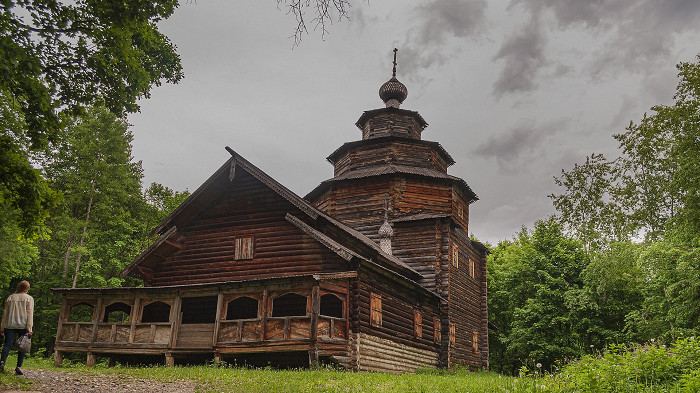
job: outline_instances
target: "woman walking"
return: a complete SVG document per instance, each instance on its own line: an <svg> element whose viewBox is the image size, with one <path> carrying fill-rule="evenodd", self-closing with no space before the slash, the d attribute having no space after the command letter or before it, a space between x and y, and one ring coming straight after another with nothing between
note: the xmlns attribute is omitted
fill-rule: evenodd
<svg viewBox="0 0 700 393"><path fill-rule="evenodd" d="M34 300L31 296L27 294L31 284L27 281L21 281L18 285L15 293L11 295L7 298L1 323L0 324L0 335L4 336L5 342L2 351L2 356L0 362L0 371L4 372L5 363L16 338L26 334L30 336L32 335ZM17 365L14 372L18 375L23 375L21 368L26 353L18 352Z"/></svg>

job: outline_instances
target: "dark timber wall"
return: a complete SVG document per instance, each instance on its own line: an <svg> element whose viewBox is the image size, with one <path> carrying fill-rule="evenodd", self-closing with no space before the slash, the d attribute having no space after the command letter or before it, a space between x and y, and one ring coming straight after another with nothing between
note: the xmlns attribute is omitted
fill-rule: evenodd
<svg viewBox="0 0 700 393"><path fill-rule="evenodd" d="M151 284L155 286L266 278L307 273L344 271L348 267L346 262L286 220L285 215L289 212L300 215L294 206L245 172L240 170L235 179L210 207L178 231L184 236L181 249L157 264ZM253 237L253 259L235 260L235 239Z"/></svg>

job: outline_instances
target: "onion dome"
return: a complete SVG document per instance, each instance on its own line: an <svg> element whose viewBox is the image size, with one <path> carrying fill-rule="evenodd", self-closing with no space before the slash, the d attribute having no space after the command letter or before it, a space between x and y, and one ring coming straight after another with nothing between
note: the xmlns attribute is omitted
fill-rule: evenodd
<svg viewBox="0 0 700 393"><path fill-rule="evenodd" d="M381 86L379 90L379 96L385 103L387 107L393 107L398 108L400 105L406 98L408 94L406 86L396 79L396 54L398 49L394 48L394 55L392 78Z"/></svg>
<svg viewBox="0 0 700 393"><path fill-rule="evenodd" d="M393 229L391 225L388 221L389 220L385 220L383 224L381 225L379 229L378 234L380 238L392 237L394 233Z"/></svg>

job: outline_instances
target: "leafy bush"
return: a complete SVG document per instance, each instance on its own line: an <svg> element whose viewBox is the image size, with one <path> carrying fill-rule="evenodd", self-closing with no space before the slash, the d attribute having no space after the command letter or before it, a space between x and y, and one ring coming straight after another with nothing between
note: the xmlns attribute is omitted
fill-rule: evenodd
<svg viewBox="0 0 700 393"><path fill-rule="evenodd" d="M700 340L693 337L678 340L669 347L654 340L644 345L612 345L602 354L585 356L564 366L558 374L543 374L523 368L522 374L526 377L512 384L513 391L518 392L665 392L700 393Z"/></svg>

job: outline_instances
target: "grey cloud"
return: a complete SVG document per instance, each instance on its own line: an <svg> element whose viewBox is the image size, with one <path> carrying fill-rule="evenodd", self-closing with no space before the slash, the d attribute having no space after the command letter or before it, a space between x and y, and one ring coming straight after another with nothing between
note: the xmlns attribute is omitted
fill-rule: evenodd
<svg viewBox="0 0 700 393"><path fill-rule="evenodd" d="M485 25L485 15L487 4L485 0L434 0L419 6L414 10L413 18L419 22L408 31L401 47L404 48L400 54L402 61L402 70L412 81L423 82L427 80L423 74L424 70L433 66L442 66L459 52L453 48L446 48L452 39L457 38L478 37Z"/></svg>
<svg viewBox="0 0 700 393"><path fill-rule="evenodd" d="M494 83L493 88L494 94L498 97L508 93L533 91L536 87L536 80L539 70L543 65L545 61L544 51L546 43L546 39L543 34L538 23L533 19L519 32L505 41L493 59L498 60L503 59L505 64L499 77Z"/></svg>
<svg viewBox="0 0 700 393"><path fill-rule="evenodd" d="M565 128L566 122L562 119L537 127L534 121L527 120L501 135L493 136L475 148L473 153L484 158L495 158L499 165L499 171L502 173L513 173L522 171L524 167L523 163L528 161L527 158L533 156L539 148L543 146L546 139Z"/></svg>

